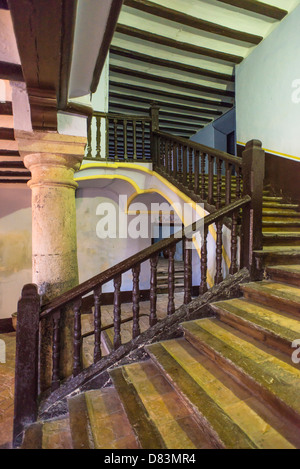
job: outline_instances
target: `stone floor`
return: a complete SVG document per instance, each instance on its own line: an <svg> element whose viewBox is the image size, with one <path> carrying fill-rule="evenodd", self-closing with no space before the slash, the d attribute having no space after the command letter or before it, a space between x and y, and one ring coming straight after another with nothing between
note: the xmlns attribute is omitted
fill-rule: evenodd
<svg viewBox="0 0 300 469"><path fill-rule="evenodd" d="M16 336L14 332L9 334L0 334L0 340L4 340L6 347L6 364L0 363L0 449L8 449L11 447L13 424L13 410L14 388L15 355Z"/></svg>

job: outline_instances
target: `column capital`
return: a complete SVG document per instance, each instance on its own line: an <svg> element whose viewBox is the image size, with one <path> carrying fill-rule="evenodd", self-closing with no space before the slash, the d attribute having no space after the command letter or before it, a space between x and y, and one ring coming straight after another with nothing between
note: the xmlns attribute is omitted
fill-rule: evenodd
<svg viewBox="0 0 300 469"><path fill-rule="evenodd" d="M36 185L57 186L61 186L77 188L77 184L74 180L74 173L79 169L85 153L85 147L88 140L84 137L79 137L59 134L56 132L46 132L36 131L37 132L15 131L15 137L18 143L18 148L26 168L30 170L32 174L32 180L27 184L31 187Z"/></svg>

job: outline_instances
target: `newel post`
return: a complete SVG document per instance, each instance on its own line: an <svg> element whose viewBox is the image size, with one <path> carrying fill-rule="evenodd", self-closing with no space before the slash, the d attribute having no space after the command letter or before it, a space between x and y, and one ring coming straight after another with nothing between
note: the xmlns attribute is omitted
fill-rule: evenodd
<svg viewBox="0 0 300 469"><path fill-rule="evenodd" d="M35 422L37 418L38 404L38 368L39 346L39 327L40 305L40 299L37 286L33 284L29 284L24 286L21 297L18 303L17 320L16 347L15 389L14 408L14 419L13 444L16 449L22 442L23 432L25 427Z"/></svg>
<svg viewBox="0 0 300 469"><path fill-rule="evenodd" d="M158 150L159 152L158 145L158 139L154 136L154 132L159 130L159 115L160 107L155 103L153 103L150 108L151 126L151 131L150 129L151 135L150 137L151 141L151 154L154 167L158 162L159 160Z"/></svg>
<svg viewBox="0 0 300 469"><path fill-rule="evenodd" d="M265 174L265 153L262 147L262 143L258 140L253 140L248 142L242 155L243 177L243 195L250 195L252 199L251 203L243 211L241 243L241 266L248 268L254 280L258 273L255 262L254 251L258 250L262 250L263 246L262 220L263 202L263 189Z"/></svg>

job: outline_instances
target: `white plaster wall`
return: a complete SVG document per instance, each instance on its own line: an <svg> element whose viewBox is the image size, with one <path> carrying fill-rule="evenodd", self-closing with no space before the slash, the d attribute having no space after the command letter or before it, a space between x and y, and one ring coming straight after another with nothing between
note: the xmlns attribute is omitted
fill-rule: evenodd
<svg viewBox="0 0 300 469"><path fill-rule="evenodd" d="M252 139L260 139L263 143L263 147L273 153L282 153L300 160L300 141L299 137L300 117L300 68L299 53L300 31L300 5L289 16L285 18L277 28L237 67L236 74L237 136L238 142L245 143Z"/></svg>
<svg viewBox="0 0 300 469"><path fill-rule="evenodd" d="M31 269L31 194L30 188L8 188L0 187L0 198L1 202L0 207L0 319L10 317L16 310L19 297L23 286L27 283L31 283L32 274Z"/></svg>
<svg viewBox="0 0 300 469"><path fill-rule="evenodd" d="M10 11L5 10L1 9L0 12L0 61L8 62L18 64L20 64L20 59L15 38L12 21Z"/></svg>

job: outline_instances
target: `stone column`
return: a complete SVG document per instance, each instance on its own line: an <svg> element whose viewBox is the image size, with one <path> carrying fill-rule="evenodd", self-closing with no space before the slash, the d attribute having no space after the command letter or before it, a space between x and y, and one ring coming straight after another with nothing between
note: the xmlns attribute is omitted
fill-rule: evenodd
<svg viewBox="0 0 300 469"><path fill-rule="evenodd" d="M32 132L16 131L16 138L25 166L32 172L32 179L28 184L32 191L32 253L33 283L37 284L43 304L62 294L78 284L77 242L76 223L75 192L77 184L74 180L74 174L79 168L84 155L86 138L61 135L55 132ZM61 378L72 375L73 357L73 316L72 311L65 311L62 316L61 323ZM41 367L41 379L42 387L48 387L50 383L52 362L51 358L52 330L52 321L45 322L42 332Z"/></svg>

